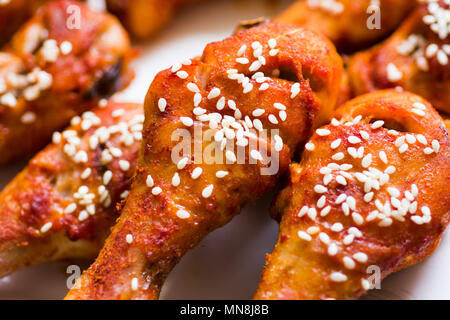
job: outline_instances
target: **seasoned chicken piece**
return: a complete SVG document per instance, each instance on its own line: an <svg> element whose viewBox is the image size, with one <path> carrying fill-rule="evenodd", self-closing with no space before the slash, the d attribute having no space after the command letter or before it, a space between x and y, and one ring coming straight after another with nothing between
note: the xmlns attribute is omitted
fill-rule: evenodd
<svg viewBox="0 0 450 320"><path fill-rule="evenodd" d="M342 72L342 62L331 43L322 36L292 25L267 24L240 32L222 41L209 44L200 58L185 61L159 73L149 88L145 103L144 141L141 147L137 170L129 196L119 218L96 261L82 276L68 294L67 299L156 299L166 277L183 255L198 244L208 233L226 224L237 214L243 205L261 196L274 187L279 178L287 169L291 157L300 150L313 129L329 119L337 99ZM126 241L127 237L133 238L131 243Z"/></svg>
<svg viewBox="0 0 450 320"><path fill-rule="evenodd" d="M387 88L400 86L409 91L419 94L431 102L434 107L446 113L450 113L450 66L449 62L450 48L450 37L447 18L450 14L449 5L443 2L429 1L429 4L424 4L413 13L392 36L383 43L367 51L356 54L349 62L348 70L352 89L356 95Z"/></svg>
<svg viewBox="0 0 450 320"><path fill-rule="evenodd" d="M51 0L2 0L0 3L0 48L6 43L8 42L13 35L36 11L40 6Z"/></svg>
<svg viewBox="0 0 450 320"><path fill-rule="evenodd" d="M273 208L274 216L281 217L279 237L273 253L267 256L267 261L255 299L355 299L369 290L379 276L380 280L392 273L417 263L431 254L437 246L450 220L450 195L447 188L450 182L450 141L441 118L427 101L413 94L387 90L361 96L348 102L338 109L331 124L318 129L306 146L301 163L291 165L291 176L289 186L281 192Z"/></svg>
<svg viewBox="0 0 450 320"><path fill-rule="evenodd" d="M5 51L0 52L0 166L29 155L43 147L50 139L52 132L63 128L72 117L89 109L101 98L108 96L125 86L132 79L132 73L127 67L130 56L130 48L128 36L115 18L109 15L92 11L84 4L73 1L55 1L44 5L33 18L16 33Z"/></svg>
<svg viewBox="0 0 450 320"><path fill-rule="evenodd" d="M367 47L383 39L395 30L412 9L417 6L416 0L302 0L297 0L294 4L276 18L277 22L294 23L321 32L333 41L339 51L348 52L353 52Z"/></svg>
<svg viewBox="0 0 450 320"><path fill-rule="evenodd" d="M143 40L152 36L170 20L174 14L187 4L198 0L106 0L107 9L118 17L132 36L138 39Z"/></svg>
<svg viewBox="0 0 450 320"><path fill-rule="evenodd" d="M143 112L141 104L108 102L108 104L86 112L72 119L73 125L61 133L56 132L53 136L54 142L34 157L30 162L27 168L8 184L0 194L0 276L4 276L13 272L22 267L43 262L65 258L93 258L101 248L110 229L118 215L114 204L125 198L130 186L136 163L140 141L142 137Z"/></svg>

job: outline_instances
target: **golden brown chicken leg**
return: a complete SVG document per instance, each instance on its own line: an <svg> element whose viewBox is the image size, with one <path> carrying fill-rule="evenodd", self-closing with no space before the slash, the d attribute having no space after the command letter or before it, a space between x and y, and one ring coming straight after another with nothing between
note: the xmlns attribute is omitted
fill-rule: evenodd
<svg viewBox="0 0 450 320"><path fill-rule="evenodd" d="M84 3L63 0L51 2L40 8L34 17L18 31L4 51L0 53L0 166L29 155L39 150L49 142L52 132L61 129L67 125L71 118L94 106L99 99L110 95L127 84L131 80L132 74L127 68L130 52L129 40L126 33L115 18L107 14L91 11Z"/></svg>
<svg viewBox="0 0 450 320"><path fill-rule="evenodd" d="M320 32L327 36L335 44L339 51L348 52L353 52L367 47L383 39L396 29L412 9L417 6L415 0L327 0L298 0L290 7L276 18L277 22L293 23L310 28L312 30Z"/></svg>
<svg viewBox="0 0 450 320"><path fill-rule="evenodd" d="M423 4L410 15L396 32L383 43L371 49L357 54L350 59L348 67L350 82L353 92L357 95L386 88L401 87L409 91L419 94L431 102L434 107L446 113L450 113L450 63L450 36L446 19L450 14L449 5L441 1L424 1L429 3Z"/></svg>
<svg viewBox="0 0 450 320"><path fill-rule="evenodd" d="M53 136L54 142L32 159L27 168L8 184L0 194L0 278L24 266L64 258L90 258L95 256L101 248L110 228L118 215L114 205L125 197L131 184L142 134L143 114L142 105L138 104L110 102L71 120L74 124L61 133L56 132Z"/></svg>
<svg viewBox="0 0 450 320"><path fill-rule="evenodd" d="M413 94L388 90L361 96L348 102L337 110L332 124L318 129L308 144L301 163L292 165L289 186L281 192L274 206L274 215L281 218L279 238L273 253L268 256L261 282L255 296L256 299L354 299L365 293L372 285L370 276L376 268L383 278L396 271L417 263L431 254L437 246L450 220L450 195L447 188L450 181L450 141L441 118L426 100Z"/></svg>
<svg viewBox="0 0 450 320"><path fill-rule="evenodd" d="M200 58L186 61L158 74L149 89L145 104L146 119L144 127L144 136L136 176L129 196L116 225L96 261L82 276L67 296L68 299L156 299L167 275L184 254L199 243L208 233L230 221L244 204L259 197L274 187L278 179L286 170L292 156L298 151L313 129L328 118L336 103L342 72L342 62L331 43L319 35L291 25L268 24L243 31L230 38L208 45ZM132 237L132 243L126 243L126 237Z"/></svg>

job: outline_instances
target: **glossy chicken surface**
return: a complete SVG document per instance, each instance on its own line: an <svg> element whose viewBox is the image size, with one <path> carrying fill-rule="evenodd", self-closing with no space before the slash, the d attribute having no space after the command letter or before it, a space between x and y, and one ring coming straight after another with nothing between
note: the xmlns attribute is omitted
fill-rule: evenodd
<svg viewBox="0 0 450 320"><path fill-rule="evenodd" d="M353 52L365 48L385 38L396 29L412 9L417 5L415 0L310 0L298 0L290 7L276 18L277 22L293 23L310 28L312 30L320 32L327 36L335 44L339 51L348 52Z"/></svg>
<svg viewBox="0 0 450 320"><path fill-rule="evenodd" d="M156 299L168 274L185 253L197 245L208 233L228 223L244 204L261 196L274 187L278 179L287 170L292 156L299 151L313 129L329 119L337 99L342 72L342 62L331 43L317 34L291 25L268 24L240 32L230 38L207 45L201 57L185 61L159 73L149 88L145 103L144 139L140 153L136 175L129 195L119 218L97 259L83 275L68 294L66 299Z"/></svg>
<svg viewBox="0 0 450 320"><path fill-rule="evenodd" d="M427 101L414 94L387 90L360 96L338 108L332 123L317 130L307 145L301 163L291 165L291 177L288 187L280 193L273 208L273 215L281 220L279 237L273 253L267 256L265 269L254 299L354 299L359 297L373 286L377 278L375 272L379 272L380 280L394 272L417 263L432 254L450 220L450 195L447 188L450 181L450 142L442 119Z"/></svg>
<svg viewBox="0 0 450 320"><path fill-rule="evenodd" d="M49 142L52 132L66 126L72 117L89 109L100 99L108 96L125 86L132 79L132 73L127 67L130 56L130 48L128 36L115 18L106 14L92 11L84 4L72 1L55 1L44 5L15 35L4 51L0 52L0 165L4 165L13 161L27 156L39 150Z"/></svg>
<svg viewBox="0 0 450 320"><path fill-rule="evenodd" d="M425 97L435 108L450 114L450 66L449 62L450 48L450 36L446 18L450 13L449 6L442 1L429 1L429 4L423 4L408 18L394 34L383 43L373 48L355 55L349 62L348 70L352 89L356 95L387 88L400 86L407 90Z"/></svg>
<svg viewBox="0 0 450 320"><path fill-rule="evenodd" d="M125 198L131 184L131 180L136 164L142 134L143 114L142 105L138 104L109 102L73 119L73 124L61 133L56 132L53 136L54 142L34 157L23 171L4 188L0 195L0 276L5 276L25 266L65 258L93 258L99 251L112 226L118 215L115 204Z"/></svg>
<svg viewBox="0 0 450 320"><path fill-rule="evenodd" d="M137 39L144 40L152 36L164 26L173 16L177 12L187 4L194 2L198 0L106 0L107 9L119 18L131 35Z"/></svg>

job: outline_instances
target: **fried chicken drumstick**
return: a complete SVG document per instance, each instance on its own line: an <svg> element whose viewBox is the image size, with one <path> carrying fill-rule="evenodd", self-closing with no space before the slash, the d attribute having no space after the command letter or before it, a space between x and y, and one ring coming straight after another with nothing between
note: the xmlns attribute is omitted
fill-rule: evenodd
<svg viewBox="0 0 450 320"><path fill-rule="evenodd" d="M99 252L118 214L114 205L125 197L130 185L137 159L138 151L142 135L143 114L142 105L110 102L106 105L86 112L80 117L72 119L73 125L61 133L56 132L53 136L54 142L32 159L27 168L8 184L0 194L0 277L11 273L24 266L65 258L93 258Z"/></svg>
<svg viewBox="0 0 450 320"><path fill-rule="evenodd" d="M395 30L412 9L417 5L415 0L327 0L298 0L290 7L276 18L277 22L294 23L322 33L328 37L335 44L339 51L348 52L353 52L367 47L383 39Z"/></svg>
<svg viewBox="0 0 450 320"><path fill-rule="evenodd" d="M66 126L72 117L81 113L96 105L96 101L111 94L125 86L132 79L132 73L127 67L129 58L130 48L128 36L115 18L106 14L92 11L82 3L66 0L51 2L40 8L35 16L18 31L4 51L0 53L0 165L4 165L13 161L27 156L39 150L48 143L53 132Z"/></svg>
<svg viewBox="0 0 450 320"><path fill-rule="evenodd" d="M278 179L286 170L292 156L299 151L313 129L328 119L336 103L342 72L342 62L331 43L322 36L292 25L268 24L243 31L225 40L208 45L200 58L185 61L159 73L149 88L145 103L144 140L141 147L137 170L129 196L118 220L97 259L81 277L67 295L66 299L157 299L165 278L185 253L197 245L208 233L228 223L244 204L261 196L274 187ZM132 243L126 242L126 237L132 237ZM180 148L181 139L184 147Z"/></svg>
<svg viewBox="0 0 450 320"><path fill-rule="evenodd" d="M383 43L371 49L357 54L349 61L348 70L350 84L355 95L359 95L376 90L400 86L409 91L420 95L430 101L434 107L443 112L450 113L450 65L449 61L450 49L450 36L447 19L450 14L449 5L441 1L433 1L423 4L412 13L396 32Z"/></svg>
<svg viewBox="0 0 450 320"><path fill-rule="evenodd" d="M317 130L307 145L301 163L291 165L291 176L289 186L281 192L273 208L273 215L281 219L279 238L273 252L269 255L255 299L356 299L372 287L368 266L379 268L381 278L419 262L431 254L437 246L450 220L450 195L447 188L450 181L450 142L442 119L426 100L413 94L388 90L361 96L346 103L338 109L331 124Z"/></svg>

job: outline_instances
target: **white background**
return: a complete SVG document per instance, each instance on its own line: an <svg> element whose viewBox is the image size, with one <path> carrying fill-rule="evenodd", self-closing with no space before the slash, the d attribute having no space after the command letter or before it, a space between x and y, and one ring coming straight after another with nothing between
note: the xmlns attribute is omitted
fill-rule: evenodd
<svg viewBox="0 0 450 320"><path fill-rule="evenodd" d="M264 263L265 254L271 251L277 237L277 224L268 216L268 210L273 193L244 209L241 214L225 227L210 234L200 245L185 256L168 278L161 295L161 299L247 299L251 298L257 286ZM273 16L287 6L292 1L284 0L268 2L261 0L215 0L205 2L186 10L156 37L143 46L142 56L134 63L137 74L135 80L129 89L118 95L117 99L142 102L149 84L157 72L189 57L200 55L205 44L225 38L232 33L238 21L263 16ZM366 298L395 299L450 299L450 237L448 233L433 256L420 264L391 276L382 283L382 289L372 291ZM65 271L70 262L55 262L28 268L0 280L0 299L62 299L67 291L66 284L67 275ZM19 164L15 166L0 170L0 187L4 186L25 164Z"/></svg>

